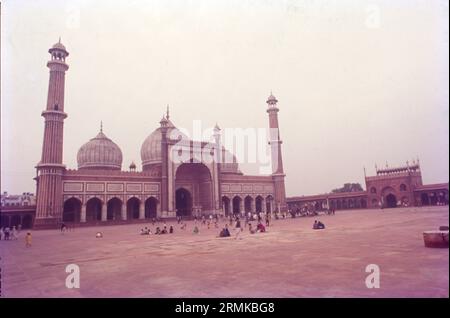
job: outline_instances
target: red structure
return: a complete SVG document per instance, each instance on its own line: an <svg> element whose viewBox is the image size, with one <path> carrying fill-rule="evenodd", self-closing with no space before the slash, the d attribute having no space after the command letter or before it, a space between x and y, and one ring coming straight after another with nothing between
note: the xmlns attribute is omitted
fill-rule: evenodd
<svg viewBox="0 0 450 318"><path fill-rule="evenodd" d="M80 147L77 156L78 169L66 169L62 162L63 148L63 123L67 115L64 111L64 86L65 72L69 69L65 59L69 54L60 41L48 50L52 58L47 62L50 72L47 106L42 115L45 119L45 126L41 160L37 166L37 202L34 223L36 227L55 227L60 221L81 224L107 224L144 221L153 217L166 218L210 214L239 214L260 212L269 213L291 209L307 204L319 210L329 208L341 209L407 205L448 204L448 184L422 185L419 163L401 168L377 170L377 176L365 177L368 191L350 193L328 194L286 199L278 113L277 99L271 94L266 101L270 132L269 139L271 154L272 171L270 175L245 175L240 171L236 157L221 145L221 131L217 124L214 130L214 142L199 142L191 140L182 134L170 119L168 109L158 126L143 142L141 148L142 171L137 171L136 163L131 163L128 171L122 171L122 153L120 147L105 135L102 125L96 136ZM181 154L188 154L181 160L173 160ZM214 160L205 160L205 153L210 155Z"/></svg>
<svg viewBox="0 0 450 318"><path fill-rule="evenodd" d="M405 166L391 168L386 165L386 169L379 169L375 166L376 176L365 176L366 191L342 193L331 193L318 195L298 197L292 197L287 199L288 205L291 210L297 209L306 205L311 206L318 211L330 208L338 210L345 209L386 208L391 208L399 206L447 205L449 202L449 187L447 183L423 185L419 161L415 162L414 160L411 166L408 161Z"/></svg>
<svg viewBox="0 0 450 318"><path fill-rule="evenodd" d="M69 68L65 61L69 54L60 41L48 50L52 59L46 64L50 71L47 105L46 110L41 113L45 120L45 126L41 160L36 167L37 171L37 198L36 219L35 224L46 226L53 225L62 218L63 206L62 179L65 167L62 163L63 149L63 129L64 119L68 116L64 111L64 95L65 73Z"/></svg>
<svg viewBox="0 0 450 318"><path fill-rule="evenodd" d="M220 144L221 132L217 124L214 130L214 142L195 142L180 133L169 117L169 112L160 120L159 125L144 141L141 148L142 171L137 171L135 163L131 163L129 171L122 171L122 153L120 147L105 135L102 125L96 136L80 147L77 156L78 169L72 170L66 169L62 162L63 140L63 121L67 116L64 110L64 79L68 66L65 60L69 54L64 46L59 42L50 49L51 59L47 64L50 69L50 76L47 107L42 114L45 119L45 128L42 157L37 167L37 203L35 221L35 227L53 227L60 222L67 222L83 224L105 224L141 221L152 217L166 218L207 214L242 214L246 212L270 212L286 210L284 176L279 131L277 99L271 94L267 101L268 107L270 134L270 143L272 154L272 174L253 176L245 175L240 171L236 157ZM173 160L180 151L189 155L180 161ZM204 160L206 148L214 160L210 161Z"/></svg>

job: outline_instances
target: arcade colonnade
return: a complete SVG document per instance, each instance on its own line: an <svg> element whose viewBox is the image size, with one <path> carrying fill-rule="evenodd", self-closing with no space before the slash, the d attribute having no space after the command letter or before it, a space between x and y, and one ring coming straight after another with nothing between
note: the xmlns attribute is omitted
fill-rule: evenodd
<svg viewBox="0 0 450 318"><path fill-rule="evenodd" d="M145 199L145 200L135 196L130 197L126 201L117 196L114 196L109 198L106 202L100 197L91 197L85 202L76 197L67 198L64 202L63 213L63 222L77 222L84 223L102 221L100 222L115 221L123 221L135 219L139 220L155 218L160 214L160 205L158 199L155 197L151 196Z"/></svg>
<svg viewBox="0 0 450 318"><path fill-rule="evenodd" d="M222 210L225 216L232 214L234 215L239 214L251 212L252 213L271 213L276 210L274 198L272 195L247 195L238 194L234 195L222 195Z"/></svg>

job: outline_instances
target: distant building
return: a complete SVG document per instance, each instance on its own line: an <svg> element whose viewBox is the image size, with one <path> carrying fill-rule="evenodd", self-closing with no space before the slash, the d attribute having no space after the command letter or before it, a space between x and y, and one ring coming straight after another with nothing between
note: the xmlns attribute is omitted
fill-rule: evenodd
<svg viewBox="0 0 450 318"><path fill-rule="evenodd" d="M1 206L4 207L9 207L16 206L14 207L23 206L32 206L36 205L36 196L32 193L25 192L20 195L13 195L6 193L8 192L2 192L4 193L0 195Z"/></svg>
<svg viewBox="0 0 450 318"><path fill-rule="evenodd" d="M423 185L419 160L413 162L411 166L407 161L406 166L391 168L387 166L383 169L379 169L375 166L376 176L365 176L366 191L337 193L331 193L307 196L300 196L287 198L288 207L292 210L306 206L310 206L319 211L329 208L338 210L345 209L384 208L391 208L399 206L414 206L445 205L449 205L449 183L444 183Z"/></svg>

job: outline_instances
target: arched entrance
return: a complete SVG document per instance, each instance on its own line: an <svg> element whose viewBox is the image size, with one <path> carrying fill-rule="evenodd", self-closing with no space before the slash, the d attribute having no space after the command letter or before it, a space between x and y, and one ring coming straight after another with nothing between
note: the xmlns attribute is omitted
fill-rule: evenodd
<svg viewBox="0 0 450 318"><path fill-rule="evenodd" d="M33 221L32 215L27 214L27 215L24 216L22 222L22 228L25 229L31 229L32 227L32 219Z"/></svg>
<svg viewBox="0 0 450 318"><path fill-rule="evenodd" d="M255 200L255 208L257 213L262 212L263 204L263 198L261 196L257 196Z"/></svg>
<svg viewBox="0 0 450 318"><path fill-rule="evenodd" d="M367 201L365 199L361 199L361 208L367 208Z"/></svg>
<svg viewBox="0 0 450 318"><path fill-rule="evenodd" d="M10 225L10 217L8 216L1 215L0 222L1 220L0 227L9 227Z"/></svg>
<svg viewBox="0 0 450 318"><path fill-rule="evenodd" d="M437 205L437 197L436 193L432 192L434 193L430 193L429 197L430 199L430 205Z"/></svg>
<svg viewBox="0 0 450 318"><path fill-rule="evenodd" d="M272 213L273 211L272 207L273 205L273 197L270 195L266 197L266 212L268 213Z"/></svg>
<svg viewBox="0 0 450 318"><path fill-rule="evenodd" d="M422 205L429 205L430 203L429 198L427 193L422 193L421 196L421 201Z"/></svg>
<svg viewBox="0 0 450 318"><path fill-rule="evenodd" d="M17 228L20 223L21 225L21 216L19 215L13 215L11 219L11 223L10 226L13 227L15 226Z"/></svg>
<svg viewBox="0 0 450 318"><path fill-rule="evenodd" d="M140 201L138 198L134 197L131 197L127 202L127 219L139 219L139 211Z"/></svg>
<svg viewBox="0 0 450 318"><path fill-rule="evenodd" d="M75 198L70 198L64 202L63 211L63 222L78 222L80 221L81 209L81 202L79 199Z"/></svg>
<svg viewBox="0 0 450 318"><path fill-rule="evenodd" d="M122 201L119 199L115 197L114 197L107 202L107 220L121 220Z"/></svg>
<svg viewBox="0 0 450 318"><path fill-rule="evenodd" d="M175 176L175 189L184 189L184 191L176 191L175 196L176 196L175 201L179 201L180 211L181 215L191 215L193 209L202 213L209 213L214 210L213 189L212 179L210 171L207 166L201 163L184 163L177 168ZM178 215L178 208L176 205L177 213Z"/></svg>
<svg viewBox="0 0 450 318"><path fill-rule="evenodd" d="M387 195L385 200L387 209L388 208L393 208L397 206L397 200L394 194L391 193Z"/></svg>
<svg viewBox="0 0 450 318"><path fill-rule="evenodd" d="M177 216L190 216L192 213L192 200L191 195L189 191L183 188L181 188L176 191L176 212Z"/></svg>
<svg viewBox="0 0 450 318"><path fill-rule="evenodd" d="M101 217L102 203L100 199L96 198L92 198L87 201L86 206L86 220L87 222L92 221L101 221Z"/></svg>
<svg viewBox="0 0 450 318"><path fill-rule="evenodd" d="M156 198L152 197L149 197L145 202L145 217L146 219L155 218L157 217L157 206L158 202Z"/></svg>
<svg viewBox="0 0 450 318"><path fill-rule="evenodd" d="M235 196L233 199L233 214L236 215L240 214L241 212L241 203L242 199L238 196Z"/></svg>
<svg viewBox="0 0 450 318"><path fill-rule="evenodd" d="M230 212L230 200L227 196L223 196L222 199L222 203L223 211L226 217L227 216L228 216Z"/></svg>
<svg viewBox="0 0 450 318"><path fill-rule="evenodd" d="M246 196L244 200L244 209L246 213L250 212L254 212L252 210L252 206L253 198L250 196Z"/></svg>

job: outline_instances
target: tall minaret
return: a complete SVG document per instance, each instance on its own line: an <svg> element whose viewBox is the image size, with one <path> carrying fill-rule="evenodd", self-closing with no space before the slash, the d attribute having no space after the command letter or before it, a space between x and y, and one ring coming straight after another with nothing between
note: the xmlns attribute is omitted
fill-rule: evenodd
<svg viewBox="0 0 450 318"><path fill-rule="evenodd" d="M278 112L277 104L278 100L271 94L266 102L268 105L267 113L269 114L269 118L270 138L269 144L271 147L272 176L274 182L275 192L275 202L274 206L275 210L280 211L284 211L287 209L286 202L285 186L284 179L285 175L283 169L281 146L282 142L279 135Z"/></svg>
<svg viewBox="0 0 450 318"><path fill-rule="evenodd" d="M64 111L64 93L65 73L68 69L65 59L69 54L60 41L47 51L51 54L51 60L47 62L47 66L50 70L49 85L46 110L42 111L42 115L45 119L44 135L41 160L36 167L37 171L37 205L35 227L50 227L55 225L62 220L63 201L62 184L62 177L65 167L62 163L63 153L63 123L67 115Z"/></svg>
<svg viewBox="0 0 450 318"><path fill-rule="evenodd" d="M167 118L168 114L167 110L167 115L161 119L160 123L161 137L161 151L162 165L161 170L162 168L161 181L161 213L166 217L169 209L169 193L168 172L169 158L168 151L169 153L168 142L168 135L167 137L168 130L168 126L169 122Z"/></svg>

